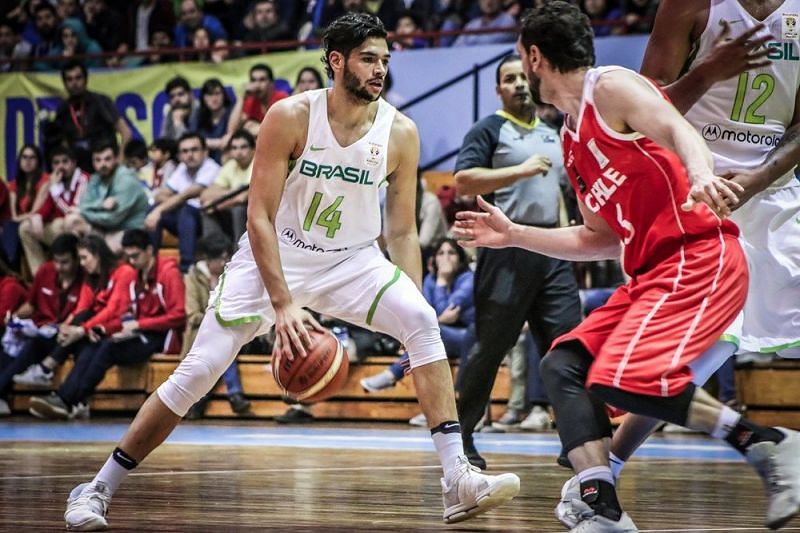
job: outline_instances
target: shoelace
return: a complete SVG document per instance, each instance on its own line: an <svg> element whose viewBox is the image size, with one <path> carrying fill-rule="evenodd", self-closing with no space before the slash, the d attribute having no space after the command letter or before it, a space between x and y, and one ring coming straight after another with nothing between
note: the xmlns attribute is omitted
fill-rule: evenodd
<svg viewBox="0 0 800 533"><path fill-rule="evenodd" d="M93 511L105 517L110 500L109 496L101 492L95 490L93 491L84 491L71 505L76 506L80 503L87 503Z"/></svg>

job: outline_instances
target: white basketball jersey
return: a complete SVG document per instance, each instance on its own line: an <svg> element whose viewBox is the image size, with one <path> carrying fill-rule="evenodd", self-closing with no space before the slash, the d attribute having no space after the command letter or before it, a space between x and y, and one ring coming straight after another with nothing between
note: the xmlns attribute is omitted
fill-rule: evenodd
<svg viewBox="0 0 800 533"><path fill-rule="evenodd" d="M386 159L390 133L396 110L383 99L379 100L378 109L371 128L363 137L347 147L341 147L332 132L328 119L327 100L328 88L306 92L310 104L308 132L306 146L288 176L276 219L276 230L282 247L289 247L316 255L357 249L374 244L381 231L381 212L378 189L386 184L387 163Z"/></svg>
<svg viewBox="0 0 800 533"><path fill-rule="evenodd" d="M769 33L775 38L766 44L772 50L768 57L772 62L767 66L745 72L736 77L714 84L688 112L686 117L701 133L714 155L716 172L720 173L731 169L750 169L762 164L770 152L780 140L793 117L800 78L800 0L785 0L782 5L762 21L766 28L756 36ZM709 55L715 41L723 31L722 20L727 21L731 38L735 38L759 23L737 0L710 0L710 11L707 25L700 37L696 60ZM783 186L794 178L790 171L772 186Z"/></svg>

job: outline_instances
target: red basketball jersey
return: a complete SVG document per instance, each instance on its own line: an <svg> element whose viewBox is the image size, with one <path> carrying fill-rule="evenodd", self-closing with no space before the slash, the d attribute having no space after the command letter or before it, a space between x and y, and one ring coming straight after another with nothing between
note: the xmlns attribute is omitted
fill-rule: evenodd
<svg viewBox="0 0 800 533"><path fill-rule="evenodd" d="M624 134L615 131L607 125L596 110L593 99L594 86L602 74L622 67L602 67L589 70L586 76L581 105L574 131L565 124L561 133L566 170L579 200L591 211L601 216L618 235L624 246L623 262L625 271L632 276L648 271L655 264L679 252L680 246L688 240L713 234L718 239L718 227L724 231L738 237L738 228L729 220L721 221L706 204L700 204L689 212L683 211L680 205L686 201L690 186L686 171L678 155L637 132ZM650 81L641 77L657 92L666 99L666 95Z"/></svg>

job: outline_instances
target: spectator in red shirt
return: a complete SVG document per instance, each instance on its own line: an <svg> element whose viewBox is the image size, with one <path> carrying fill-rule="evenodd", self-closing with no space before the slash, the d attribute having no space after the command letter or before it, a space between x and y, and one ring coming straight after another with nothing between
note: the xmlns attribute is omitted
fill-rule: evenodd
<svg viewBox="0 0 800 533"><path fill-rule="evenodd" d="M179 353L181 345L180 332L186 323L185 290L182 275L174 259L158 257L147 232L137 229L125 231L122 242L125 257L137 274L127 287L129 292L136 295L132 305L132 313L122 318L118 315L111 317L105 332L112 335L96 343L86 345L81 352L72 371L57 390L46 397L36 397L31 400L31 412L37 416L48 418L70 419L81 415L88 415L87 401L110 368L116 365L126 366L144 363L155 353L163 350L169 353Z"/></svg>
<svg viewBox="0 0 800 533"><path fill-rule="evenodd" d="M36 202L38 189L46 184L49 178L45 172L41 153L35 145L27 143L21 148L18 156L15 176L8 183L10 218L3 223L0 239L3 258L10 267L17 270L19 266L20 252L19 225L27 219L32 217L34 212L41 206Z"/></svg>
<svg viewBox="0 0 800 533"><path fill-rule="evenodd" d="M23 376L17 376L15 382L31 385L51 386L55 367L64 363L70 354L79 354L83 348L104 338L112 323L127 312L131 302L130 285L136 278L136 270L128 264L119 262L101 236L89 235L79 241L77 246L79 260L85 275L71 320L60 325L56 339L58 346L48 354L41 363L28 369Z"/></svg>
<svg viewBox="0 0 800 533"><path fill-rule="evenodd" d="M71 234L63 234L56 238L51 245L53 259L42 264L35 274L28 298L12 315L11 319L31 319L37 328L69 323L76 307L83 282L83 272L79 264L77 248L78 238ZM10 391L15 375L26 376L30 384L34 375L45 373L38 363L58 346L55 335L47 336L47 331L40 329L39 334L29 339L16 358L10 358L5 354L0 354L3 360L0 367L0 415L11 414L5 399Z"/></svg>
<svg viewBox="0 0 800 533"><path fill-rule="evenodd" d="M257 64L250 68L249 77L250 81L246 86L244 95L235 105L228 124L228 139L238 129L243 128L250 132L254 137L258 135L260 125L268 109L276 102L289 96L289 93L274 88L274 76L271 67L265 64Z"/></svg>
<svg viewBox="0 0 800 533"><path fill-rule="evenodd" d="M80 199L89 180L89 175L77 166L77 157L71 149L63 146L57 146L50 152L51 171L47 185L39 188L35 203L41 206L19 225L19 235L30 272L36 272L46 259L44 246L49 246L57 236L63 233L65 216L70 212L77 210Z"/></svg>

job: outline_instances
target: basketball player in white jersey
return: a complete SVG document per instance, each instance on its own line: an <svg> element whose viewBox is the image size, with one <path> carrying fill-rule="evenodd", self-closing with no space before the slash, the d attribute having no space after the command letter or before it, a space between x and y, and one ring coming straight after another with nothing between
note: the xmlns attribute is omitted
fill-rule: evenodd
<svg viewBox="0 0 800 533"><path fill-rule="evenodd" d="M260 126L248 210L248 231L239 242L240 247L221 279L191 351L169 379L146 401L125 436L94 479L72 490L65 515L68 529L99 530L107 528L105 516L111 497L127 474L168 436L188 409L212 387L242 347L254 337L276 326L276 354L286 357L304 356L311 343L307 327L319 328L304 307L397 337L408 350L415 385L444 471L442 481L445 523L461 521L510 500L519 492L519 478L513 474L486 476L470 465L464 455L451 375L434 312L420 294L421 270L420 248L415 223L415 206L419 140L414 123L380 98L389 59L385 30L378 18L367 14L348 14L331 23L324 35L325 62L335 87L295 95L272 106ZM379 188L387 188L385 238L395 265L384 258L375 242L381 230Z"/></svg>
<svg viewBox="0 0 800 533"><path fill-rule="evenodd" d="M704 137L714 157L716 173L739 183L745 190L731 218L739 227L752 281L743 313L720 340L693 367L695 383L703 385L733 353L767 352L790 358L800 357L800 183L793 176L794 167L800 160L800 34L800 0L662 0L643 62L642 73L662 84L676 107ZM629 415L614 435L609 460L615 478L619 476L626 462L660 422L637 415ZM555 515L569 528L579 520L572 502L579 490L576 477L565 483Z"/></svg>

